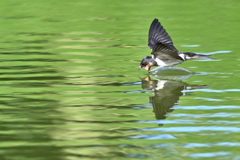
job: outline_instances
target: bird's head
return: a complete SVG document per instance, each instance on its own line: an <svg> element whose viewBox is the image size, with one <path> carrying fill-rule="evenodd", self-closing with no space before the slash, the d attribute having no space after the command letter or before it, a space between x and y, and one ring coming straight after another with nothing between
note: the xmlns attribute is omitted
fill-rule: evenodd
<svg viewBox="0 0 240 160"><path fill-rule="evenodd" d="M139 69L140 70L144 68L145 69L149 71L150 69L153 65L152 61L152 57L151 56L147 56L143 58L140 64Z"/></svg>

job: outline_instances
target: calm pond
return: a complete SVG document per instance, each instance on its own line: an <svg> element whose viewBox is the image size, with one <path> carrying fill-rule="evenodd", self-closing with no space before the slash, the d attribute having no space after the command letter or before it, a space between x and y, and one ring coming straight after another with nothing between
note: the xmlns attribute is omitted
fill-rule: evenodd
<svg viewBox="0 0 240 160"><path fill-rule="evenodd" d="M240 160L240 64L239 47L240 1L213 1L205 0L197 1L187 0L183 1L175 0L162 1L156 0L148 1L144 0L134 1L91 0L85 1L79 0L26 1L12 0L2 2L0 9L0 44L0 111L0 154L1 160L58 160L101 159L105 160L152 159L183 160L199 159L210 160L215 159ZM137 71L142 57L152 54L147 45L149 28L153 18L158 18L173 40L175 47L180 51L186 51L210 55L214 60L193 60L177 65L177 69L164 70L148 75L146 70Z"/></svg>

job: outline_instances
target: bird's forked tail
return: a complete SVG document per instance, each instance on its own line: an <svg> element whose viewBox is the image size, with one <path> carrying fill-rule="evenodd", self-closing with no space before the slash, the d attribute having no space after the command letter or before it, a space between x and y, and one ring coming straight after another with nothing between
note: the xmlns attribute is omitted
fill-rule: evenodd
<svg viewBox="0 0 240 160"><path fill-rule="evenodd" d="M193 53L191 52L183 52L184 56L185 56L185 60L194 59L214 59L206 55Z"/></svg>

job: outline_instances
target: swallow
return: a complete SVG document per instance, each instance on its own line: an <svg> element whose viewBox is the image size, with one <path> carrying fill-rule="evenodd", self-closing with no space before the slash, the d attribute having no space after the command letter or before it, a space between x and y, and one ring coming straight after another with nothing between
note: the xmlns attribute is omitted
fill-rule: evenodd
<svg viewBox="0 0 240 160"><path fill-rule="evenodd" d="M183 62L187 60L194 59L213 59L209 57L210 56L188 52L179 52L174 46L171 38L169 35L158 20L158 19L155 18L152 23L149 30L148 41L148 45L151 50L151 52L152 56L147 56L143 58L140 64L139 69L140 70L144 68L145 69L149 71L152 66L162 66L160 67L168 66L172 66Z"/></svg>

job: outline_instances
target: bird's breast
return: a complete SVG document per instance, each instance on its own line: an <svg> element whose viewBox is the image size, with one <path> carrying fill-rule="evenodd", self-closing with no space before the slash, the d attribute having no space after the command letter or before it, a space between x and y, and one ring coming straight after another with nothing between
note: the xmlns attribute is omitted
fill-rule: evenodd
<svg viewBox="0 0 240 160"><path fill-rule="evenodd" d="M159 59L160 58L156 58L153 60L155 60L158 66L167 66L167 65L164 61Z"/></svg>

